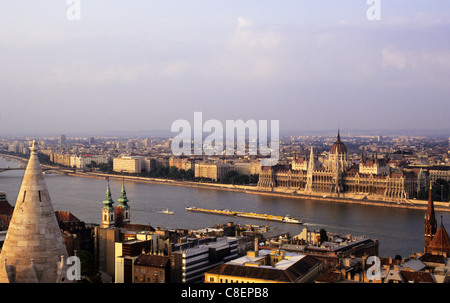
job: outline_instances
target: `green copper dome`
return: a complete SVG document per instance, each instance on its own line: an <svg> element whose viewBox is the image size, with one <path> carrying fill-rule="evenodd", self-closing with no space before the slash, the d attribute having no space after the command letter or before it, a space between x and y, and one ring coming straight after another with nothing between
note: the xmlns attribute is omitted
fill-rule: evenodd
<svg viewBox="0 0 450 303"><path fill-rule="evenodd" d="M108 181L107 187L105 199L103 202L104 206L104 208L113 208L112 204L113 206L114 201L112 200L110 186Z"/></svg>
<svg viewBox="0 0 450 303"><path fill-rule="evenodd" d="M128 207L128 204L127 204L129 200L128 199L126 193L124 182L123 181L122 186L120 197L118 200L119 204L118 207Z"/></svg>

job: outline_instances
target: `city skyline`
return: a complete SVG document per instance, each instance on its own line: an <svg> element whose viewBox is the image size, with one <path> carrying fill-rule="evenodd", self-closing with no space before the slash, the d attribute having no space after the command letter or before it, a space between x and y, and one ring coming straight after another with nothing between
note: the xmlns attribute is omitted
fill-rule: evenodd
<svg viewBox="0 0 450 303"><path fill-rule="evenodd" d="M371 5L359 0L337 3L330 1L319 1L313 4L303 1L278 3L266 1L248 1L224 4L217 1L195 1L188 4L178 1L152 2L80 1L80 20L68 21L67 12L72 6L65 1L29 1L18 3L2 1L0 13L0 97L2 108L0 115L0 136L15 135L38 135L81 134L95 136L116 131L135 134L152 130L170 133L170 126L177 118L192 121L194 111L203 111L205 119L232 120L280 120L280 133L306 130L314 132L342 129L369 131L375 129L386 132L391 129L432 131L439 129L443 134L450 129L447 115L449 111L450 45L445 39L450 30L449 6L438 2L400 1L393 3L381 0L381 20L368 21L367 12Z"/></svg>

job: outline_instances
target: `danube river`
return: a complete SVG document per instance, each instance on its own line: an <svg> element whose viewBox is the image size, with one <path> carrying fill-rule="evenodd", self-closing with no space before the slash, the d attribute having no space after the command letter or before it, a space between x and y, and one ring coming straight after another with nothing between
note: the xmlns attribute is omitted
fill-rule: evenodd
<svg viewBox="0 0 450 303"><path fill-rule="evenodd" d="M414 252L423 252L423 233L424 211L329 202L254 195L227 191L133 182L125 182L126 189L133 223L149 224L155 227L168 228L199 229L230 221L242 224L268 225L283 231L288 231L292 235L298 234L304 226L314 230L322 228L330 232L373 238L380 240L379 255L383 257L407 256ZM105 197L107 180L67 176L56 174L46 174L45 179L55 210L69 211L85 223L100 223L102 203ZM272 214L283 216L288 214L304 221L305 225L300 225L198 213L185 211L188 206ZM6 192L9 203L14 206L21 183L24 170L0 172L0 191ZM122 181L110 180L113 201L117 205ZM437 212L438 225L442 214L445 225L450 221L450 216L448 212L442 213ZM0 159L0 167L18 167L17 163ZM160 212L167 208L175 213L173 215L167 215Z"/></svg>

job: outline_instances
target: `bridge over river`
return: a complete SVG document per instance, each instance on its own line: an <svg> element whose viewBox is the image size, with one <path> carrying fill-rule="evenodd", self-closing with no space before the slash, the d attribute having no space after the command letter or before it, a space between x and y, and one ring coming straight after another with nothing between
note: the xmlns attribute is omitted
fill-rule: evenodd
<svg viewBox="0 0 450 303"><path fill-rule="evenodd" d="M26 168L26 164L28 163L28 159L10 155L0 154L0 158L1 157L8 160L23 163L17 166L19 167L0 167L0 173L7 171L21 170L25 170ZM75 169L69 168L65 168L57 167L41 164L41 167L43 171L53 171L61 173L74 172L77 170Z"/></svg>

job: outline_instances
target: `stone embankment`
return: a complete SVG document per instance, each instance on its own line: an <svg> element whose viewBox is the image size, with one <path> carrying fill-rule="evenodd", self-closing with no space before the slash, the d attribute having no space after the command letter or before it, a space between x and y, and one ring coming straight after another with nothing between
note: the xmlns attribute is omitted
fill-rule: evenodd
<svg viewBox="0 0 450 303"><path fill-rule="evenodd" d="M428 201L412 199L401 202L391 202L367 198L363 199L353 199L349 197L340 197L323 194L310 195L285 190L264 191L259 189L255 186L248 186L225 184L196 182L188 181L179 181L167 179L141 177L115 174L110 174L91 172L75 172L69 169L63 169L46 165L41 165L47 169L55 168L54 172L71 176L102 179L123 180L137 182L189 187L203 189L222 190L242 193L284 198L308 200L315 200L339 203L345 203L385 207L404 208L409 209L426 210ZM449 202L434 201L434 206L436 211L450 211L450 206ZM9 158L22 163L27 163L26 159L15 156L2 154L1 157Z"/></svg>

